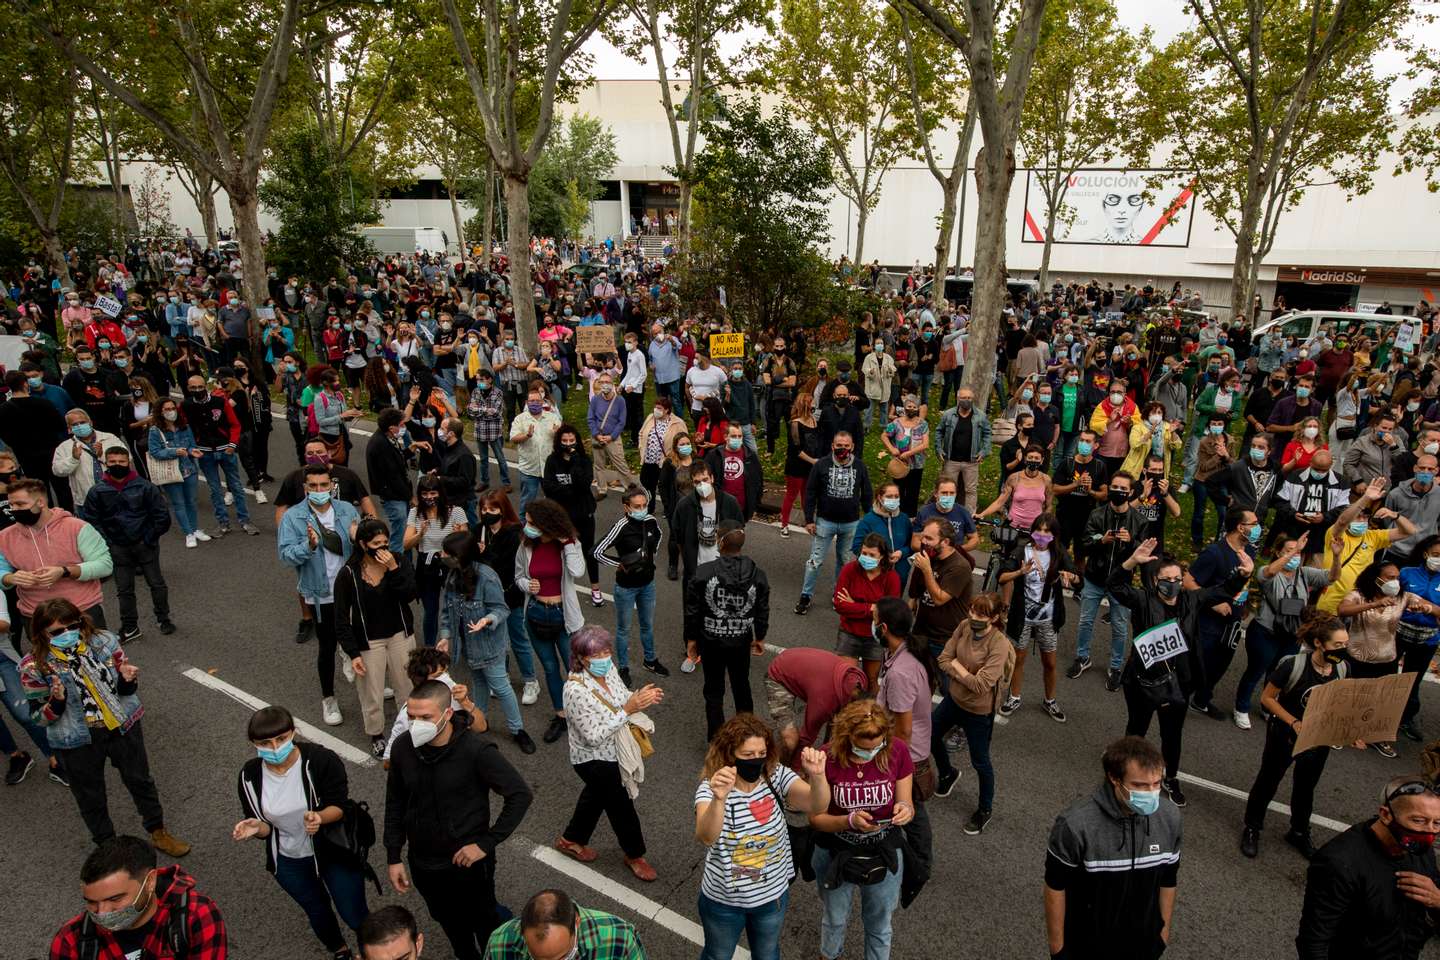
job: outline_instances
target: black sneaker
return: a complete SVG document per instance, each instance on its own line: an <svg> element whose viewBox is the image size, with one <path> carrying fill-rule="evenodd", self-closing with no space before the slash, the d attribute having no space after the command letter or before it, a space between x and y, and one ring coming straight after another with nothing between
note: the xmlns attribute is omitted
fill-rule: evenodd
<svg viewBox="0 0 1440 960"><path fill-rule="evenodd" d="M949 796L955 785L960 778L960 774L958 770L953 770L948 774L941 774L937 781L936 796L944 798Z"/></svg>
<svg viewBox="0 0 1440 960"><path fill-rule="evenodd" d="M1022 698L1010 694L1000 705L997 711L999 716L1008 718L1021 706Z"/></svg>
<svg viewBox="0 0 1440 960"><path fill-rule="evenodd" d="M513 734L513 738L520 749L523 753L528 755L536 752L537 748L536 744L526 731L522 729Z"/></svg>
<svg viewBox="0 0 1440 960"><path fill-rule="evenodd" d="M1258 830L1247 826L1243 829L1240 841L1240 850L1243 856L1254 860L1258 855L1260 834Z"/></svg>
<svg viewBox="0 0 1440 960"><path fill-rule="evenodd" d="M314 630L314 620L305 619L300 621L293 641L297 644L302 644L308 641L313 636Z"/></svg>
<svg viewBox="0 0 1440 960"><path fill-rule="evenodd" d="M1110 668L1107 673L1107 677L1105 685L1107 691L1112 692L1119 690L1121 683L1121 670L1114 668Z"/></svg>
<svg viewBox="0 0 1440 960"><path fill-rule="evenodd" d="M143 635L142 631L137 627L133 628L122 628L118 635L118 640L122 646L140 639Z"/></svg>
<svg viewBox="0 0 1440 960"><path fill-rule="evenodd" d="M172 621L166 620L159 623L159 632L163 635L173 635L177 630L176 626Z"/></svg>
<svg viewBox="0 0 1440 960"><path fill-rule="evenodd" d="M670 563L667 568L667 578L671 581L677 581L679 578L679 574L677 564L673 563Z"/></svg>
<svg viewBox="0 0 1440 960"><path fill-rule="evenodd" d="M4 781L7 786L17 785L23 781L34 764L34 760L28 752L21 751L20 753L10 756L7 773Z"/></svg>
<svg viewBox="0 0 1440 960"><path fill-rule="evenodd" d="M1091 660L1087 657L1077 657L1068 669L1066 675L1068 679L1077 679L1086 671L1091 668Z"/></svg>
<svg viewBox="0 0 1440 960"><path fill-rule="evenodd" d="M1413 721L1401 724L1399 730L1407 738L1414 742L1423 742L1424 736L1422 729L1417 722Z"/></svg>
<svg viewBox="0 0 1440 960"><path fill-rule="evenodd" d="M556 716L552 719L541 739L548 744L556 742L568 730L568 725L565 718Z"/></svg>
<svg viewBox="0 0 1440 960"><path fill-rule="evenodd" d="M371 738L370 751L373 757L378 760L383 758L385 753L388 741L384 735L376 735Z"/></svg>
<svg viewBox="0 0 1440 960"><path fill-rule="evenodd" d="M1054 720L1059 723L1066 723L1068 718L1055 700L1045 700L1042 704L1044 711Z"/></svg>
<svg viewBox="0 0 1440 960"><path fill-rule="evenodd" d="M225 537L231 533L233 528L228 524L222 524L217 530L215 535L216 539Z"/></svg>
<svg viewBox="0 0 1440 960"><path fill-rule="evenodd" d="M658 659L642 661L645 669L662 677L666 677L670 675L670 671Z"/></svg>
<svg viewBox="0 0 1440 960"><path fill-rule="evenodd" d="M1177 779L1162 780L1162 786L1176 807L1186 807L1187 801L1177 777Z"/></svg>
<svg viewBox="0 0 1440 960"><path fill-rule="evenodd" d="M1297 850L1304 859L1309 860L1313 858L1315 851L1310 835L1307 831L1300 831L1292 829L1285 834L1284 841Z"/></svg>
<svg viewBox="0 0 1440 960"><path fill-rule="evenodd" d="M981 810L977 809L972 816L966 823L963 828L963 832L967 835L975 836L981 833L992 818L992 812L987 810Z"/></svg>
<svg viewBox="0 0 1440 960"><path fill-rule="evenodd" d="M57 762L55 766L48 767L48 779L51 781L67 788L71 786L64 772L62 763Z"/></svg>
<svg viewBox="0 0 1440 960"><path fill-rule="evenodd" d="M802 616L807 614L811 604L811 597L802 594L795 605L794 610L795 614Z"/></svg>
<svg viewBox="0 0 1440 960"><path fill-rule="evenodd" d="M631 675L628 667L618 668L619 674L624 684L628 689L631 685Z"/></svg>
<svg viewBox="0 0 1440 960"><path fill-rule="evenodd" d="M1383 757L1390 759L1396 759L1398 755L1391 743L1378 742L1369 744L1369 746Z"/></svg>

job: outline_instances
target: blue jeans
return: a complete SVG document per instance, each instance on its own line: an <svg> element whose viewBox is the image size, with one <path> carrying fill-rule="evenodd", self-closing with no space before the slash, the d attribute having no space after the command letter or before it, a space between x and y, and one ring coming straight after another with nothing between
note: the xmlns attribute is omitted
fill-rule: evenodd
<svg viewBox="0 0 1440 960"><path fill-rule="evenodd" d="M453 403L456 383L456 367L434 369L437 384Z"/></svg>
<svg viewBox="0 0 1440 960"><path fill-rule="evenodd" d="M192 474L183 478L182 482L160 485L171 506L175 518L183 533L187 535L194 533L198 528L197 501L198 474Z"/></svg>
<svg viewBox="0 0 1440 960"><path fill-rule="evenodd" d="M641 587L624 587L617 584L613 589L614 605L616 618L615 651L619 668L628 668L630 622L632 609L638 612L640 640L646 662L655 661L654 630L655 586L653 581Z"/></svg>
<svg viewBox="0 0 1440 960"><path fill-rule="evenodd" d="M836 523L817 517L815 521L816 531L812 541L811 550L805 566L805 571L801 594L805 597L812 597L827 549L833 540L835 556L835 574L837 579L841 568L852 558L850 546L859 523L859 519L846 523Z"/></svg>
<svg viewBox="0 0 1440 960"><path fill-rule="evenodd" d="M1223 507L1220 501L1212 495L1203 481L1195 480L1192 484L1191 490L1193 497L1191 524L1191 539L1193 544L1199 544L1205 541L1204 533L1205 517L1207 502L1215 503L1218 518L1217 531L1223 530Z"/></svg>
<svg viewBox="0 0 1440 960"><path fill-rule="evenodd" d="M380 502L382 515L389 529L390 543L389 550L398 557L403 552L403 542L409 508L409 502L402 500L382 500ZM433 645L432 641L426 643L427 647Z"/></svg>
<svg viewBox="0 0 1440 960"><path fill-rule="evenodd" d="M1201 437L1192 435L1187 438L1183 453L1183 473L1182 484L1192 484L1198 466L1198 447Z"/></svg>
<svg viewBox="0 0 1440 960"><path fill-rule="evenodd" d="M511 481L510 473L506 458L502 439L497 439L492 441L477 441L479 461L479 478L481 485L488 486L490 475L490 459L492 455L498 464L499 476L502 484L509 485Z"/></svg>
<svg viewBox="0 0 1440 960"><path fill-rule="evenodd" d="M563 604L551 605L533 601L528 604L526 616L533 648L540 660L545 674L547 688L554 710L558 712L564 710L563 691L565 676L569 669L569 634L565 626Z"/></svg>
<svg viewBox="0 0 1440 960"><path fill-rule="evenodd" d="M918 383L921 402L928 405L930 390L934 380L935 375L933 372L926 374L916 374L915 377Z"/></svg>
<svg viewBox="0 0 1440 960"><path fill-rule="evenodd" d="M993 716L974 714L960 707L947 695L943 696L932 712L931 747L937 774L947 776L954 771L945 742L945 735L958 724L965 733L972 767L978 778L978 809L988 811L992 809L995 786L995 777L990 755L990 746L994 724Z"/></svg>
<svg viewBox="0 0 1440 960"><path fill-rule="evenodd" d="M246 503L245 491L241 480L238 455L234 453L206 452L201 455L199 464L208 484L211 503L218 524L222 527L229 526L230 520L221 485L221 473L223 469L225 486L232 495L237 522L244 524L250 520Z"/></svg>
<svg viewBox="0 0 1440 960"><path fill-rule="evenodd" d="M759 454L758 446L755 438L754 425L747 422L747 424L741 424L742 434L744 441L744 446L747 447L758 456Z"/></svg>
<svg viewBox="0 0 1440 960"><path fill-rule="evenodd" d="M510 645L520 669L523 681L532 681L536 679L533 652L526 620L524 605L511 609L507 619L507 629Z"/></svg>
<svg viewBox="0 0 1440 960"><path fill-rule="evenodd" d="M317 875L315 857L299 859L277 856L276 861L275 879L305 912L312 929L327 950L337 951L346 944L334 915L336 909L351 930L356 930L368 913L363 875L357 870L331 863L322 867Z"/></svg>
<svg viewBox="0 0 1440 960"><path fill-rule="evenodd" d="M0 682L4 688L3 697L6 708L12 716L25 730L42 755L47 758L51 757L46 730L31 719L24 692L21 685L18 673L18 665L7 657L0 655ZM17 748L11 747L10 752Z"/></svg>
<svg viewBox="0 0 1440 960"><path fill-rule="evenodd" d="M471 688L471 698L473 702L482 704L488 702L489 692L493 691L500 703L507 729L512 735L524 729L518 699L510 683L506 666L506 659L503 655L479 666L469 664L472 679Z"/></svg>
<svg viewBox="0 0 1440 960"><path fill-rule="evenodd" d="M896 851L901 865L879 883L859 887L865 943L863 957L867 960L889 960L892 935L892 916L898 904L902 877L904 852ZM828 960L835 960L843 951L846 929L857 885L844 883L831 890L824 889L822 881L835 855L816 845L812 858L822 910L820 955Z"/></svg>
<svg viewBox="0 0 1440 960"><path fill-rule="evenodd" d="M706 896L702 891L699 895L698 910L704 932L704 945L700 960L732 960L742 934L746 935L752 960L780 960L779 939L788 904L788 888L780 897L766 904L749 908L736 907L720 903Z"/></svg>
<svg viewBox="0 0 1440 960"><path fill-rule="evenodd" d="M528 475L521 471L521 485L519 507L520 519L524 520L526 511L530 503L541 497L541 477Z"/></svg>
<svg viewBox="0 0 1440 960"><path fill-rule="evenodd" d="M1093 629L1100 602L1103 597L1109 597L1112 635L1112 646L1109 667L1116 670L1121 669L1130 639L1130 609L1122 604L1101 587L1085 579L1082 590L1080 616L1077 638L1077 658L1089 659Z"/></svg>
<svg viewBox="0 0 1440 960"><path fill-rule="evenodd" d="M1283 632L1275 631L1260 624L1258 620L1253 620L1246 631L1245 646L1247 658L1246 667L1237 685L1235 699L1235 711L1247 714L1251 707L1254 690L1281 658L1298 650L1298 643L1294 637Z"/></svg>

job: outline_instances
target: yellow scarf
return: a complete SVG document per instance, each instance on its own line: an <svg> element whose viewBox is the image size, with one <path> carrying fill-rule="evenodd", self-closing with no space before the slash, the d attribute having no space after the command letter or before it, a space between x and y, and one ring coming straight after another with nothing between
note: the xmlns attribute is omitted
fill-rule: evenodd
<svg viewBox="0 0 1440 960"><path fill-rule="evenodd" d="M88 652L88 646L83 641L75 647L75 656L67 654L52 647L49 653L58 661L69 666L73 675L83 684L97 706L104 724L107 730L117 730L121 725L118 699L113 691L103 689L93 660L82 656Z"/></svg>

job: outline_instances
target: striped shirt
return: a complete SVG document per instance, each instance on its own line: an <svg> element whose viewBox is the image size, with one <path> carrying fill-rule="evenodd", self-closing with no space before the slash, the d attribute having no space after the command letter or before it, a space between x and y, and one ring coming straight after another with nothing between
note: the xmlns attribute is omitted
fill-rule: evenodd
<svg viewBox="0 0 1440 960"><path fill-rule="evenodd" d="M705 896L719 903L738 908L753 908L772 902L785 894L794 869L784 811L776 796L785 797L798 777L788 766L778 765L770 775L774 791L762 781L748 792L742 792L737 785L728 795L720 835L707 852L701 889ZM712 801L715 796L707 779L697 786L695 806Z"/></svg>

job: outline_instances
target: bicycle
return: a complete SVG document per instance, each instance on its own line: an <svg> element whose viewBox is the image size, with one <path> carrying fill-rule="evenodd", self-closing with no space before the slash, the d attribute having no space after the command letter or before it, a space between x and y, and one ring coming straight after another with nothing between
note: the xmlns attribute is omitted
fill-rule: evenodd
<svg viewBox="0 0 1440 960"><path fill-rule="evenodd" d="M998 580L1004 558L1022 538L1025 532L1013 526L1007 516L1002 515L995 518L989 518L976 521L977 527L987 526L991 528L989 536L994 548L989 551L989 559L982 578L981 592L997 592L1000 586Z"/></svg>

